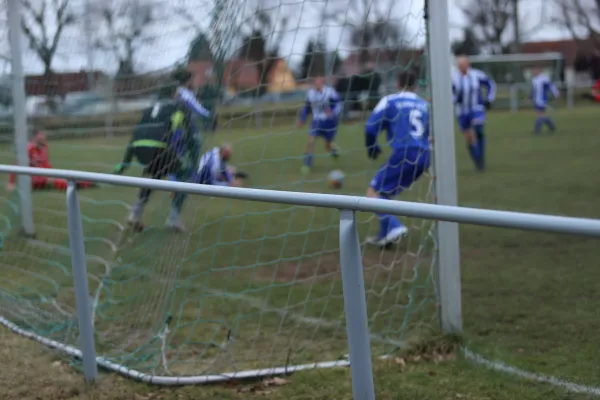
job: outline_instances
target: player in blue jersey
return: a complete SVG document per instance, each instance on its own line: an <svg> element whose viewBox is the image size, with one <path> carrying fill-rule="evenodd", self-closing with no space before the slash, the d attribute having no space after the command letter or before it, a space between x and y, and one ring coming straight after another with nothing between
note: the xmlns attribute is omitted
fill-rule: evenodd
<svg viewBox="0 0 600 400"><path fill-rule="evenodd" d="M486 111L491 105L495 98L496 86L495 82L483 72L479 70L471 68L468 57L462 56L457 59L457 70L453 75L452 83L453 99L458 119L459 126L467 141L468 150L474 162L477 169L481 171L485 168L485 146L486 140L484 130ZM486 90L485 97L482 89Z"/></svg>
<svg viewBox="0 0 600 400"><path fill-rule="evenodd" d="M541 73L540 68L534 68L533 75L531 93L531 99L536 110L537 114L534 129L534 134L539 134L544 125L548 126L552 134L555 131L556 127L550 116L546 112L548 105L549 98L551 95L555 99L559 97L559 92L555 85L550 80L547 75Z"/></svg>
<svg viewBox="0 0 600 400"><path fill-rule="evenodd" d="M366 124L365 132L368 155L371 159L377 158L381 151L377 143L378 134L382 131L386 131L388 144L391 149L391 153L386 163L381 166L370 183L366 196L372 198L391 199L409 187L429 168L431 158L429 140L429 108L428 103L414 92L416 85L416 76L409 71L403 71L398 77L397 85L401 92L383 97L373 111ZM375 236L367 238L367 243L384 247L399 240L409 230L395 216L387 214L377 214L380 224L379 233Z"/></svg>
<svg viewBox="0 0 600 400"><path fill-rule="evenodd" d="M314 88L308 90L306 104L301 110L298 126L303 127L307 119L310 112L312 111L312 121L310 131L310 136L308 141L302 169L302 174L307 174L312 166L314 148L316 137L322 137L325 141L325 146L335 160L339 155L339 151L337 146L334 142L338 127L339 117L342 107L338 93L332 88L325 85L325 81L323 77L316 77L314 80Z"/></svg>

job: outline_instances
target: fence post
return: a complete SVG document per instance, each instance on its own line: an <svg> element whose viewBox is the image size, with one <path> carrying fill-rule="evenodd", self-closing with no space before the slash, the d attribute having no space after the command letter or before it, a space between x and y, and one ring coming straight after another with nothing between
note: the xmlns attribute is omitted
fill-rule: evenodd
<svg viewBox="0 0 600 400"><path fill-rule="evenodd" d="M432 118L434 158L434 177L436 204L451 206L457 206L457 191L454 126L454 113L452 101L450 60L448 5L446 1L435 1L435 6L428 7L430 1L425 1L425 16L427 20L428 42L428 54L431 80ZM459 231L457 223L438 221L436 225L437 247L437 271L440 326L444 333L453 334L462 333Z"/></svg>
<svg viewBox="0 0 600 400"><path fill-rule="evenodd" d="M347 335L350 358L353 393L353 398L357 400L375 400L374 388L367 309L362 260L359 238L356 225L355 214L353 210L341 210L339 231L340 237L340 256Z"/></svg>
<svg viewBox="0 0 600 400"><path fill-rule="evenodd" d="M28 167L30 163L27 149L28 137L26 106L26 94L22 55L21 7L20 0L8 0L7 9L7 15L9 31L9 38L11 59L14 132L15 144L17 161L18 165ZM21 220L23 232L26 236L33 237L35 234L33 215L33 207L31 183L31 177L28 175L17 175L17 182L19 194Z"/></svg>
<svg viewBox="0 0 600 400"><path fill-rule="evenodd" d="M70 180L68 183L66 206L67 204L68 223L72 268L76 301L76 306L79 330L79 342L82 354L82 360L85 379L87 383L92 383L96 380L98 373L96 361L96 355L94 335L94 331L89 304L89 294L86 261L80 206L77 193L76 183Z"/></svg>

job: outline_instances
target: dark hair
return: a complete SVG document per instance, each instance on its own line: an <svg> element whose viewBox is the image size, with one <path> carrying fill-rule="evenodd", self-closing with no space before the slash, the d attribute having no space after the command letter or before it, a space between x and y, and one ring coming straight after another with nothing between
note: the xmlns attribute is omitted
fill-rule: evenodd
<svg viewBox="0 0 600 400"><path fill-rule="evenodd" d="M411 70L404 70L399 73L397 77L397 83L400 88L408 88L415 87L417 83L417 74L416 74Z"/></svg>
<svg viewBox="0 0 600 400"><path fill-rule="evenodd" d="M178 84L176 83L168 83L163 86L161 86L159 90L157 95L159 100L172 98L174 94L177 89Z"/></svg>
<svg viewBox="0 0 600 400"><path fill-rule="evenodd" d="M172 73L172 79L176 81L180 84L184 84L188 82L191 78L192 77L192 73L186 69L184 68L180 68L178 69Z"/></svg>

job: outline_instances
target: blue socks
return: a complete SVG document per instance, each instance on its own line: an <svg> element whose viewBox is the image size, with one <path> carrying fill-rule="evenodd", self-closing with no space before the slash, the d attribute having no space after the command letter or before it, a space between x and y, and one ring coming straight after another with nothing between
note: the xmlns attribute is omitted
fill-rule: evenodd
<svg viewBox="0 0 600 400"><path fill-rule="evenodd" d="M304 166L309 167L311 167L312 166L313 154L309 153L306 153L304 157Z"/></svg>
<svg viewBox="0 0 600 400"><path fill-rule="evenodd" d="M404 226L403 225L396 216L388 214L376 213L379 219L380 227L378 237L381 238L385 237L391 230ZM380 196L379 199L389 200L388 198Z"/></svg>
<svg viewBox="0 0 600 400"><path fill-rule="evenodd" d="M477 167L481 170L485 168L485 149L486 139L484 131L484 125L476 125L474 128L476 134L477 140L478 158Z"/></svg>
<svg viewBox="0 0 600 400"><path fill-rule="evenodd" d="M549 116L539 116L536 118L534 132L535 134L539 134L545 123L549 128L552 133L556 128L555 124Z"/></svg>
<svg viewBox="0 0 600 400"><path fill-rule="evenodd" d="M475 165L478 170L483 170L485 167L485 148L486 140L483 125L477 125L473 128L476 135L476 144L467 143L467 148L472 159Z"/></svg>

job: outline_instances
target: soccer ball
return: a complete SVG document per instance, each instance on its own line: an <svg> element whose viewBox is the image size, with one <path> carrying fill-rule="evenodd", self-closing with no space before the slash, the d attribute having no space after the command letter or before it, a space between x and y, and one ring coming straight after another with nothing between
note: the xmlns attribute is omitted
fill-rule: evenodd
<svg viewBox="0 0 600 400"><path fill-rule="evenodd" d="M328 179L329 183L329 184L332 188L339 189L343 186L345 176L343 172L340 170L334 170L329 173Z"/></svg>

